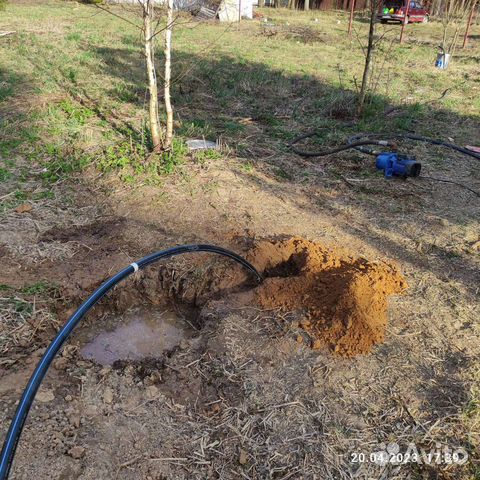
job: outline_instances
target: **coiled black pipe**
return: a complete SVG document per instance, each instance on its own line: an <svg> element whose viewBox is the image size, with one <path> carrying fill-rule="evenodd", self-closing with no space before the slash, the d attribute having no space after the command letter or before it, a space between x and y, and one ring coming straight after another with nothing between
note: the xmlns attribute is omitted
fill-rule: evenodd
<svg viewBox="0 0 480 480"><path fill-rule="evenodd" d="M309 158L325 156L349 149L355 148L359 149L364 146L371 145L377 145L388 146L394 149L395 144L387 141L379 140L365 140L348 143L332 149L325 150L313 152L309 152L298 149L295 144L304 139L309 138L315 136L318 132L315 131L296 137L289 145L293 152L303 157ZM361 150L362 152L367 153L367 151Z"/></svg>
<svg viewBox="0 0 480 480"><path fill-rule="evenodd" d="M403 133L387 134L374 134L369 133L365 134L360 134L352 136L347 140L347 144L365 153L372 153L363 149L357 145L360 140L373 137L378 137L390 139L407 139L442 146L451 149L468 156L478 159L480 159L480 154L463 147L437 139L433 139L414 134Z"/></svg>
<svg viewBox="0 0 480 480"><path fill-rule="evenodd" d="M406 139L428 143L445 147L480 160L480 154L466 148L450 143L413 134L404 134L400 133L390 134L358 134L348 138L347 143L343 145L331 149L314 152L303 151L294 146L302 140L317 135L319 131L314 131L296 137L289 145L293 152L305 158L320 157L336 153L353 148L367 154L374 155L380 153L364 147L371 145L375 145L388 146L393 149L397 149L397 145L393 142L385 139ZM381 137L381 140L376 140L371 137Z"/></svg>
<svg viewBox="0 0 480 480"><path fill-rule="evenodd" d="M262 277L255 268L246 260L235 253L220 247L199 244L174 247L151 254L130 265L116 274L96 289L93 293L75 312L61 329L42 357L30 379L24 391L7 434L0 457L0 480L7 480L10 471L19 439L25 422L33 401L40 385L58 351L80 321L89 310L117 284L130 275L150 264L166 258L185 253L205 252L218 254L229 258L240 264L256 276L258 282L262 282Z"/></svg>

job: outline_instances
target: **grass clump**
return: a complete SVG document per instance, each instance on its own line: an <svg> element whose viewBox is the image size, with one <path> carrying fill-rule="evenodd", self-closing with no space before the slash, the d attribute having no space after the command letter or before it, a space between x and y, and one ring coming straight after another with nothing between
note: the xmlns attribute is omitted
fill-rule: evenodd
<svg viewBox="0 0 480 480"><path fill-rule="evenodd" d="M194 158L195 162L201 165L203 165L211 161L215 161L219 160L223 157L222 153L218 150L214 149L208 149L206 150L201 150L197 152L194 154Z"/></svg>
<svg viewBox="0 0 480 480"><path fill-rule="evenodd" d="M2 167L0 167L0 182L3 182L7 180L11 177L11 173L6 169Z"/></svg>
<svg viewBox="0 0 480 480"><path fill-rule="evenodd" d="M165 174L170 174L174 172L178 166L185 162L188 151L188 148L183 140L177 137L173 139L172 146L171 150L162 154L160 158L161 162L160 161L159 172Z"/></svg>
<svg viewBox="0 0 480 480"><path fill-rule="evenodd" d="M39 281L37 282L26 286L21 289L21 293L27 295L31 296L40 295L45 295L56 296L58 288L44 281Z"/></svg>
<svg viewBox="0 0 480 480"><path fill-rule="evenodd" d="M91 164L92 159L89 155L77 150L73 145L62 146L51 144L46 144L41 151L46 160L42 163L44 168L41 175L44 180L48 182L54 183L61 179L67 178L72 174L82 170Z"/></svg>
<svg viewBox="0 0 480 480"><path fill-rule="evenodd" d="M117 170L131 169L133 174L140 174L145 172L145 159L147 155L147 151L143 145L137 145L129 142L125 142L120 144L108 146L104 151L97 164L97 166L101 171L106 172Z"/></svg>
<svg viewBox="0 0 480 480"><path fill-rule="evenodd" d="M0 297L0 310L2 313L2 321L0 325L0 354L4 355L19 346L23 350L35 344L40 333L50 328L58 328L58 323L56 317L52 314L49 308L37 302L33 303L23 297L21 292L15 292L15 289L7 285L2 285L0 289L11 294L7 296ZM38 292L42 294L47 292Z"/></svg>
<svg viewBox="0 0 480 480"><path fill-rule="evenodd" d="M59 105L60 109L67 115L67 118L73 120L77 124L81 126L85 125L89 118L95 115L93 111L87 108L82 107L68 99L60 101Z"/></svg>
<svg viewBox="0 0 480 480"><path fill-rule="evenodd" d="M103 172L114 172L118 173L120 178L127 183L135 183L136 177L144 183L149 184L157 184L161 182L161 176L168 174L172 174L176 169L180 165L185 161L188 151L186 144L180 138L174 138L171 150L157 154L150 154L144 145L131 142L125 142L109 146L97 157L96 166Z"/></svg>

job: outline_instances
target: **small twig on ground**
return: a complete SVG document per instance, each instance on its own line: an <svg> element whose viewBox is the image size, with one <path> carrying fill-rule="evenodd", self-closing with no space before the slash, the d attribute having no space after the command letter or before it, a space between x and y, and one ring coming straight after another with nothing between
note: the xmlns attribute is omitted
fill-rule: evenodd
<svg viewBox="0 0 480 480"><path fill-rule="evenodd" d="M119 470L127 467L132 465L138 461L139 460L143 458L143 455L139 455L119 465Z"/></svg>
<svg viewBox="0 0 480 480"><path fill-rule="evenodd" d="M186 462L188 459L184 457L160 457L156 458L149 458L147 459L151 461L170 462Z"/></svg>

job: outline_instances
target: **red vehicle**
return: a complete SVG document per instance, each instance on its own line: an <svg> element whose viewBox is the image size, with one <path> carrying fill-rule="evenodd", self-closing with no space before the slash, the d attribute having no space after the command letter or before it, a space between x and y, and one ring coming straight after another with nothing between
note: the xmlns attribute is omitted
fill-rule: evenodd
<svg viewBox="0 0 480 480"><path fill-rule="evenodd" d="M421 23L427 23L429 18L429 12L418 1L412 0L386 0L380 10L378 17L381 23L396 22L403 23L408 5L408 13L406 23L412 23L416 22Z"/></svg>

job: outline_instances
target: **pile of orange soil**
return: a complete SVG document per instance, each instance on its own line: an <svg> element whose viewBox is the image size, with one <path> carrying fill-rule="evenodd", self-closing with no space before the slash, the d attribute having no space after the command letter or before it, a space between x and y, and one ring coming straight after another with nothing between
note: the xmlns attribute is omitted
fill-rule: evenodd
<svg viewBox="0 0 480 480"><path fill-rule="evenodd" d="M408 288L404 278L393 264L386 263L370 262L362 258L355 258L343 252L297 237L279 241L259 241L250 252L248 258L267 277L262 285L257 288L255 294L258 302L264 309L280 309L284 311L303 310L306 314L300 325L308 334L312 340L312 346L317 349L327 346L340 355L347 356L369 353L374 345L383 342L387 323L387 296L394 294L398 294Z"/></svg>

